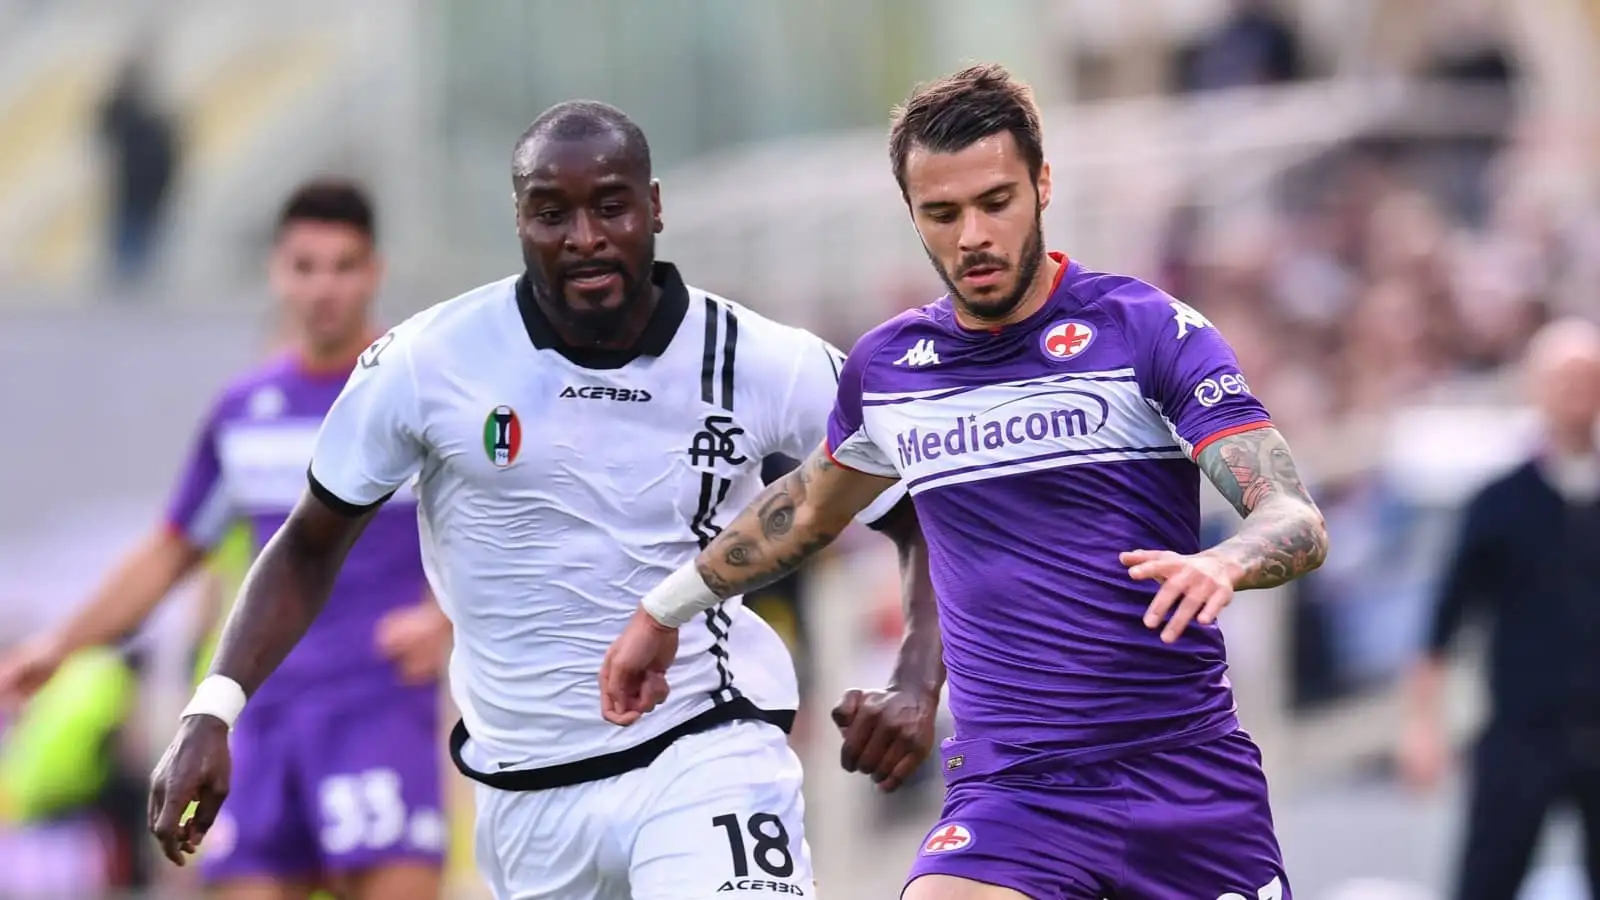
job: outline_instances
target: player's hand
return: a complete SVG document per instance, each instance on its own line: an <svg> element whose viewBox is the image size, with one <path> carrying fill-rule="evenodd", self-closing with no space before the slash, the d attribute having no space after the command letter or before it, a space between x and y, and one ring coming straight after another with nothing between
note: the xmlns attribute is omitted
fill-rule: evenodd
<svg viewBox="0 0 1600 900"><path fill-rule="evenodd" d="M436 603L429 601L391 611L378 623L376 640L379 651L398 665L401 678L406 684L423 684L437 680L443 672L450 652L452 631L450 622Z"/></svg>
<svg viewBox="0 0 1600 900"><path fill-rule="evenodd" d="M938 696L918 691L898 689L864 691L852 689L846 692L832 712L832 718L842 735L841 764L846 771L869 774L882 792L892 792L904 783L921 765L933 749Z"/></svg>
<svg viewBox="0 0 1600 900"><path fill-rule="evenodd" d="M621 726L630 725L666 700L668 693L666 672L676 657L679 641L678 630L661 624L642 608L637 608L622 633L608 649L599 674L603 717L608 721Z"/></svg>
<svg viewBox="0 0 1600 900"><path fill-rule="evenodd" d="M1222 611L1233 599L1237 574L1235 565L1219 557L1206 554L1183 555L1170 551L1135 550L1120 554L1120 562L1127 567L1130 578L1137 580L1154 580L1161 585L1143 617L1144 625L1153 630L1161 627L1161 640L1166 643L1174 643L1193 620L1205 625L1214 624Z"/></svg>
<svg viewBox="0 0 1600 900"><path fill-rule="evenodd" d="M196 852L203 837L213 824L229 790L231 763L228 741L228 726L220 719L205 714L183 718L179 732L159 762L153 775L149 803L149 825L168 859L180 866L185 865L185 856ZM185 818L191 804L196 805L192 815Z"/></svg>
<svg viewBox="0 0 1600 900"><path fill-rule="evenodd" d="M46 635L27 640L0 660L0 707L11 711L19 708L49 681L59 669L65 658L65 651L54 637Z"/></svg>
<svg viewBox="0 0 1600 900"><path fill-rule="evenodd" d="M1432 790L1441 782L1450 765L1450 750L1443 729L1437 722L1428 719L1414 718L1406 723L1402 731L1397 754L1397 762L1401 778L1411 788L1422 791Z"/></svg>

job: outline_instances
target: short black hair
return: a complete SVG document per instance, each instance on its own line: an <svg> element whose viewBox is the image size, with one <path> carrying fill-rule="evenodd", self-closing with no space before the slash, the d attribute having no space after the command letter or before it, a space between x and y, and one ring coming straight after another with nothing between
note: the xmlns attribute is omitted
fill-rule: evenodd
<svg viewBox="0 0 1600 900"><path fill-rule="evenodd" d="M1043 165L1042 129L1039 112L1031 87L1015 78L1000 64L976 65L917 87L907 101L892 111L889 146L893 172L904 196L906 189L905 167L909 151L917 145L939 153L955 153L985 138L1009 131L1036 182Z"/></svg>
<svg viewBox="0 0 1600 900"><path fill-rule="evenodd" d="M370 240L376 240L376 225L373 205L366 191L358 184L347 179L324 178L302 183L286 200L278 217L277 232L280 236L289 225L298 222L316 222L348 225L362 233Z"/></svg>
<svg viewBox="0 0 1600 900"><path fill-rule="evenodd" d="M648 141L642 129L626 114L614 106L594 100L572 100L559 103L542 112L519 137L513 150L513 177L520 178L527 174L523 153L536 140L569 141L609 134L619 137L629 162L648 179L652 171L651 153Z"/></svg>

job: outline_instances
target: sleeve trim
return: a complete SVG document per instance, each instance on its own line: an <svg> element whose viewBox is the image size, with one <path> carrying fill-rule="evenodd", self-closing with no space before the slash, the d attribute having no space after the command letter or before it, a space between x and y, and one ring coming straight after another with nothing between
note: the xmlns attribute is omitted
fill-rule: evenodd
<svg viewBox="0 0 1600 900"><path fill-rule="evenodd" d="M322 484L308 468L307 477L310 491L316 499L335 512L346 517L357 518L372 512L381 506L394 495L394 491L391 491L375 501L367 504L357 504L344 500Z"/></svg>
<svg viewBox="0 0 1600 900"><path fill-rule="evenodd" d="M1225 428L1211 434L1195 444L1191 454L1191 458L1197 460L1201 453L1212 444L1221 439L1256 430L1273 427L1271 419L1265 419L1233 426Z"/></svg>

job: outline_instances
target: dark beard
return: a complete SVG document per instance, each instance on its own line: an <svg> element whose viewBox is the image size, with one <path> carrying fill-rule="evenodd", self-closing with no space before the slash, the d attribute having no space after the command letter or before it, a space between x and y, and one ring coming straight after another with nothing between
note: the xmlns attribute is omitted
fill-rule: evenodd
<svg viewBox="0 0 1600 900"><path fill-rule="evenodd" d="M973 301L960 292L955 279L933 256L924 244L925 250L936 271L947 287L953 302L973 317L982 321L997 321L1005 318L1021 303L1041 268L1043 260L1042 231L1042 207L1036 210L1035 227L1025 243L1019 258L1020 269L1016 285L1010 293L994 301Z"/></svg>
<svg viewBox="0 0 1600 900"><path fill-rule="evenodd" d="M603 346L615 343L641 305L649 302L652 285L648 279L640 279L624 267L618 270L623 283L624 302L614 309L576 308L567 302L563 280L557 275L557 284L552 285L537 267L530 264L525 268L531 292L560 335L572 346Z"/></svg>

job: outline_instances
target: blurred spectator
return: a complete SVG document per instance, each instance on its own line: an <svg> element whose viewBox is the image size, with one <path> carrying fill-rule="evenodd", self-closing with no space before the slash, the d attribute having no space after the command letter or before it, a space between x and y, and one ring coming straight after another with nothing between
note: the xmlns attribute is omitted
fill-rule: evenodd
<svg viewBox="0 0 1600 900"><path fill-rule="evenodd" d="M1485 175L1496 155L1502 150L1505 134L1513 122L1513 90L1519 74L1509 52L1486 7L1469 7L1443 18L1435 33L1421 75L1455 87L1473 89L1468 99L1473 117L1484 130L1445 137L1437 142L1435 170L1439 188L1466 221L1480 223L1488 212L1492 197Z"/></svg>
<svg viewBox="0 0 1600 900"><path fill-rule="evenodd" d="M1535 338L1529 350L1530 387L1544 427L1544 443L1537 455L1479 491L1466 508L1454 554L1441 588L1426 651L1411 678L1412 712L1401 747L1401 767L1410 781L1423 787L1435 784L1444 769L1447 747L1443 723L1445 653L1466 617L1481 610L1491 621L1488 720L1474 754L1467 831L1456 895L1463 900L1514 900L1528 871L1548 812L1559 803L1574 803L1583 819L1592 895L1600 896L1600 619L1594 588L1600 581L1600 452L1595 443L1600 417L1600 326L1566 319Z"/></svg>
<svg viewBox="0 0 1600 900"><path fill-rule="evenodd" d="M1230 13L1216 28L1178 53L1176 85L1180 92L1187 92L1280 83L1303 77L1303 56L1299 39L1272 0L1232 0Z"/></svg>
<svg viewBox="0 0 1600 900"><path fill-rule="evenodd" d="M112 201L110 224L113 270L118 286L135 286L144 280L159 249L162 226L180 161L178 130L173 115L159 104L151 83L148 57L136 52L124 65L100 111L100 133L111 158L110 172Z"/></svg>
<svg viewBox="0 0 1600 900"><path fill-rule="evenodd" d="M6 723L0 754L0 897L95 897L107 889L145 886L147 874L143 853L146 816L144 799L146 776L121 739L122 728L133 706L138 674L137 661L105 647L81 652L69 660L28 706Z"/></svg>

